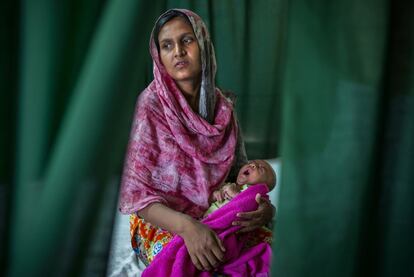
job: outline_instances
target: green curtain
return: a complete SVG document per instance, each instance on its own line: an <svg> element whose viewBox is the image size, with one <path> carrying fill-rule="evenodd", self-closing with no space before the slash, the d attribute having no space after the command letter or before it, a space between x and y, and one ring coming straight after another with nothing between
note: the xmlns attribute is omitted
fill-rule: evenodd
<svg viewBox="0 0 414 277"><path fill-rule="evenodd" d="M117 199L119 180L135 102L139 92L152 80L152 65L148 50L148 40L153 23L160 13L171 7L189 8L201 15L209 26L215 46L218 65L217 84L236 93L238 114L245 138L249 158L270 158L282 155L283 175L276 229L272 276L357 276L361 275L407 276L412 273L413 243L412 195L413 173L413 59L413 5L400 0L358 1L217 0L159 1L117 0L13 1L1 1L0 89L0 275L17 276L104 276Z"/></svg>
<svg viewBox="0 0 414 277"><path fill-rule="evenodd" d="M15 168L11 191L8 263L10 276L68 276L89 275L96 270L105 270L104 266L99 266L107 252L116 202L120 170L133 108L138 90L148 81L147 66L147 38L152 26L152 22L161 9L146 1L22 1L17 12L19 20L19 46L14 53L18 61L16 123L16 133Z"/></svg>
<svg viewBox="0 0 414 277"><path fill-rule="evenodd" d="M414 276L414 201L414 90L414 6L412 1L377 1L340 0L336 1L289 1L288 21L283 88L281 143L281 155L283 160L282 183L276 230L272 276Z"/></svg>
<svg viewBox="0 0 414 277"><path fill-rule="evenodd" d="M18 28L18 4L10 1L6 3L4 1L0 3L0 34L1 38L0 49L0 141L0 275L4 275L5 269L7 265L7 243L9 239L9 220L11 216L9 211L11 193L10 192L12 184L15 159L14 153L16 146L15 139L16 119L14 115L16 109L17 93L17 65L15 49L17 48Z"/></svg>

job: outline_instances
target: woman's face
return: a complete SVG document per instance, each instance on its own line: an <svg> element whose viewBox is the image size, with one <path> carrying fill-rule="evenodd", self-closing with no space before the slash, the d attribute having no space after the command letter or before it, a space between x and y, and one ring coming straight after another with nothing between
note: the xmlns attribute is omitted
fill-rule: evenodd
<svg viewBox="0 0 414 277"><path fill-rule="evenodd" d="M176 82L199 81L201 74L201 70L200 53L198 43L192 28L184 18L176 17L166 23L161 29L158 36L160 51L160 58L167 72Z"/></svg>

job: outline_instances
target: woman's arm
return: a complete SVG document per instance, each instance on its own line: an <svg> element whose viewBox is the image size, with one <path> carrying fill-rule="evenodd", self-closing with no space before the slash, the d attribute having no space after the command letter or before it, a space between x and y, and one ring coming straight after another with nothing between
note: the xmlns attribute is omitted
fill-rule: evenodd
<svg viewBox="0 0 414 277"><path fill-rule="evenodd" d="M238 221L234 221L232 225L239 225L243 228L238 231L240 232L248 232L265 225L271 223L272 219L275 215L276 211L275 207L270 203L270 201L265 198L261 197L261 195L257 193L256 197L256 201L259 205L257 210L252 212L238 213L237 216L242 220Z"/></svg>
<svg viewBox="0 0 414 277"><path fill-rule="evenodd" d="M223 244L214 231L213 231L205 225L189 216L174 210L160 203L154 203L137 212L138 215L154 225L178 235L182 237L184 241L192 261L195 266L200 270L211 270L219 266L224 260L224 255L225 249Z"/></svg>

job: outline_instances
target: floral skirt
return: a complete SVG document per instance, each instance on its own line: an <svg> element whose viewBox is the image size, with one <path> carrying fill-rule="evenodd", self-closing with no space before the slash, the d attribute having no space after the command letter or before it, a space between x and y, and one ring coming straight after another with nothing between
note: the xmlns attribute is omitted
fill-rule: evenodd
<svg viewBox="0 0 414 277"><path fill-rule="evenodd" d="M130 214L130 222L131 244L134 251L140 260L147 266L151 263L156 256L172 239L174 235L167 231L150 224L135 214ZM271 230L265 227L263 227L254 231L244 234L240 237L245 243L243 248L250 248L262 242L272 244L272 234Z"/></svg>
<svg viewBox="0 0 414 277"><path fill-rule="evenodd" d="M152 225L150 223L139 217L135 214L130 214L130 222L131 244L134 251L137 255L140 260L147 266L151 263L157 254L170 242L173 237L173 234L167 231Z"/></svg>

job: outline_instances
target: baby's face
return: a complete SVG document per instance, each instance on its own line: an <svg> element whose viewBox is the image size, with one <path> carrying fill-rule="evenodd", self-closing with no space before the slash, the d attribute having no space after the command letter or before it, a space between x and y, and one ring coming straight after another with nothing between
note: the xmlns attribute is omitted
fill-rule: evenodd
<svg viewBox="0 0 414 277"><path fill-rule="evenodd" d="M241 168L237 177L237 182L239 185L246 184L250 185L259 183L263 183L267 184L270 191L274 187L275 181L275 174L271 166L266 161L262 160L253 160L248 163Z"/></svg>

